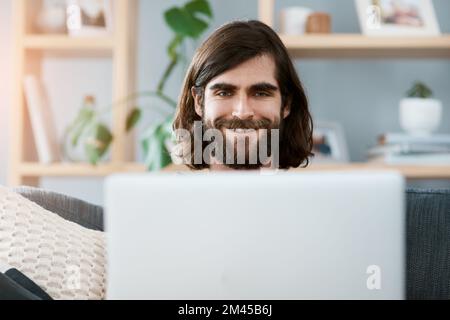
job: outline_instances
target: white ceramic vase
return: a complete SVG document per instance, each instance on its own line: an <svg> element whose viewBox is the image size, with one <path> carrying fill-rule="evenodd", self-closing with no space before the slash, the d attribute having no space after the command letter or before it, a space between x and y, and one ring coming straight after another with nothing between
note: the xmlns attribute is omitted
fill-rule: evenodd
<svg viewBox="0 0 450 320"><path fill-rule="evenodd" d="M313 12L311 9L304 7L289 7L282 10L281 9L280 18L281 32L286 35L300 35L304 34L306 29L306 25L309 15Z"/></svg>
<svg viewBox="0 0 450 320"><path fill-rule="evenodd" d="M415 135L429 135L438 129L441 123L442 115L442 105L441 101L434 99L412 98L406 98L401 100L400 105L400 124L403 129L410 134Z"/></svg>
<svg viewBox="0 0 450 320"><path fill-rule="evenodd" d="M66 19L66 12L65 7L62 2L54 1L49 1L44 3L44 5L39 13L37 17L37 26L40 32L47 33L61 33L65 31Z"/></svg>

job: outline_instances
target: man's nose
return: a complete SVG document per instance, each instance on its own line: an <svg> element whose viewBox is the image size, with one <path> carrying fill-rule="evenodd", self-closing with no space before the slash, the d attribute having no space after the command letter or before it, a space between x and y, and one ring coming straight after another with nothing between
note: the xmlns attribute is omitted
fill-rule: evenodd
<svg viewBox="0 0 450 320"><path fill-rule="evenodd" d="M251 119L255 116L254 115L253 109L250 104L246 97L243 97L239 99L239 100L233 111L232 116L238 118L242 120L246 120Z"/></svg>

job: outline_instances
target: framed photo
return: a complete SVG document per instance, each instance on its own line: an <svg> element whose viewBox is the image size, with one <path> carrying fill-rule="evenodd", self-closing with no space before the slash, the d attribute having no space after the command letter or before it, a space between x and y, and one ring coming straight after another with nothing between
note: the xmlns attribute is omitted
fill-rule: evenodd
<svg viewBox="0 0 450 320"><path fill-rule="evenodd" d="M315 125L313 135L313 152L315 155L311 160L312 163L346 163L350 161L345 135L342 127L339 123L331 122L316 122Z"/></svg>
<svg viewBox="0 0 450 320"><path fill-rule="evenodd" d="M113 19L112 14L113 10L112 5L112 0L67 0L67 28L70 36L104 36L112 33L113 25Z"/></svg>
<svg viewBox="0 0 450 320"><path fill-rule="evenodd" d="M433 5L432 0L355 0L360 24L363 34L370 36L437 36L441 34Z"/></svg>

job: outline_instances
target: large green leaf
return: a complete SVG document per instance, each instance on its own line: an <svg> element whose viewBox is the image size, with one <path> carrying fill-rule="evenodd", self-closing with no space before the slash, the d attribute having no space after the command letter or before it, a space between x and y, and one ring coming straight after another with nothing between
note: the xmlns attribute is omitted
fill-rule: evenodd
<svg viewBox="0 0 450 320"><path fill-rule="evenodd" d="M208 23L194 16L185 9L183 8L173 8L165 13L165 18L166 22L175 33L183 36L195 38L199 37L208 27Z"/></svg>
<svg viewBox="0 0 450 320"><path fill-rule="evenodd" d="M184 8L193 15L200 14L206 15L209 18L213 18L213 14L210 6L207 0L195 0L186 4Z"/></svg>
<svg viewBox="0 0 450 320"><path fill-rule="evenodd" d="M185 37L197 38L208 28L209 22L213 15L211 8L207 0L194 0L187 3L182 7L174 7L166 11L164 15L167 24L178 36Z"/></svg>
<svg viewBox="0 0 450 320"><path fill-rule="evenodd" d="M136 125L139 121L141 119L142 113L141 109L140 109L136 107L130 113L127 118L126 127L126 131L128 132L132 130Z"/></svg>
<svg viewBox="0 0 450 320"><path fill-rule="evenodd" d="M172 163L172 160L169 152L166 147L166 141L172 138L172 131L171 124L173 121L172 115L163 122L154 125L148 128L148 130L144 133L142 141L142 145L144 153L144 161L149 171L157 171L162 169Z"/></svg>

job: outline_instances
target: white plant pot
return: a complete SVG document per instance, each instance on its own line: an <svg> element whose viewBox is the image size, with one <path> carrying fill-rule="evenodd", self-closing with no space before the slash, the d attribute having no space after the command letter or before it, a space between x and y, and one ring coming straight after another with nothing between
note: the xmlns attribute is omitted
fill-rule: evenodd
<svg viewBox="0 0 450 320"><path fill-rule="evenodd" d="M37 18L37 25L40 31L46 33L61 33L65 31L66 19L66 14L65 7L61 6L49 6L43 8L40 12Z"/></svg>
<svg viewBox="0 0 450 320"><path fill-rule="evenodd" d="M314 12L310 9L305 7L287 7L289 8L282 9L280 15L280 20L281 32L286 35L300 35L305 34L306 29L306 25L309 15Z"/></svg>
<svg viewBox="0 0 450 320"><path fill-rule="evenodd" d="M401 100L400 105L400 124L403 129L410 134L415 135L429 135L440 127L442 116L442 105L441 101L434 99L412 98L406 98Z"/></svg>

